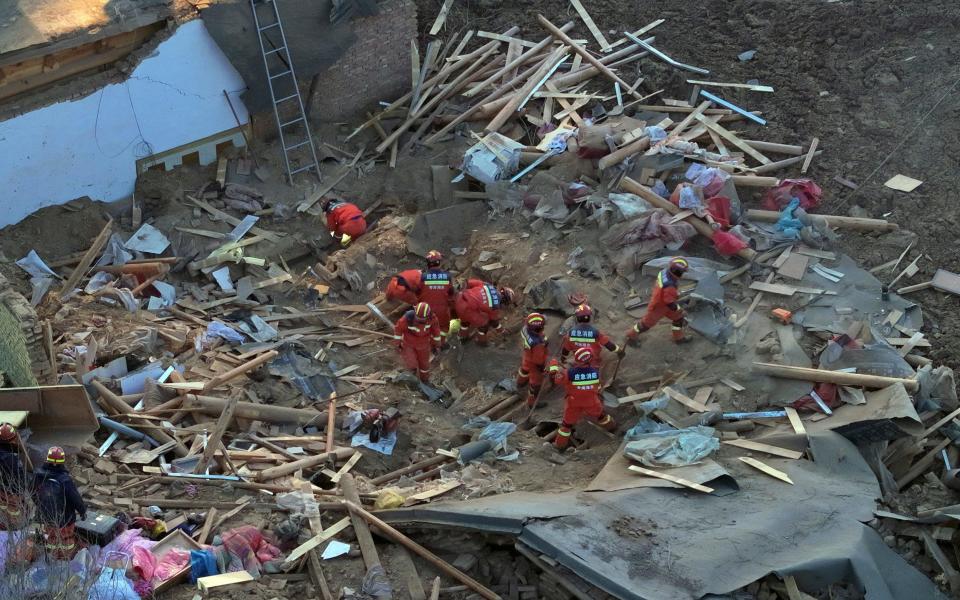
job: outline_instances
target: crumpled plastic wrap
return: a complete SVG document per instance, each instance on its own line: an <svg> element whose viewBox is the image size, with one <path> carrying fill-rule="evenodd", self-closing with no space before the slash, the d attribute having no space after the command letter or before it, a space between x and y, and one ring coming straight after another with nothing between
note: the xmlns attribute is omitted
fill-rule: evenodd
<svg viewBox="0 0 960 600"><path fill-rule="evenodd" d="M650 467L678 467L696 464L719 449L719 441L714 436L713 427L695 426L679 430L653 432L639 435L636 439L627 443L624 450L624 456Z"/></svg>
<svg viewBox="0 0 960 600"><path fill-rule="evenodd" d="M643 263L652 258L663 249L675 250L680 248L686 241L696 235L696 230L687 222L668 223L672 215L661 209L657 209L639 218L614 226L601 237L601 243L618 273L626 276L642 267Z"/></svg>
<svg viewBox="0 0 960 600"><path fill-rule="evenodd" d="M917 370L917 378L919 382L919 390L916 395L915 401L918 411L924 411L937 409L949 411L955 410L959 406L954 373L952 369L946 366L939 366L935 368L930 365L926 365Z"/></svg>

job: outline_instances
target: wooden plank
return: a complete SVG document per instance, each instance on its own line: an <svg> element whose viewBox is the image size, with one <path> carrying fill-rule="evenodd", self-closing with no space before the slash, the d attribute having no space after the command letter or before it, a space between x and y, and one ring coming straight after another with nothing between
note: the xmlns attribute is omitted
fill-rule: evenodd
<svg viewBox="0 0 960 600"><path fill-rule="evenodd" d="M215 208L208 203L200 199L190 196L189 198L195 205L219 219L228 223L231 225L236 226L240 224L241 220L220 210ZM282 235L254 226L248 231L254 234L274 243L278 243L282 241Z"/></svg>
<svg viewBox="0 0 960 600"><path fill-rule="evenodd" d="M363 456L361 452L356 452L331 478L331 482L337 484L339 480L355 466Z"/></svg>
<svg viewBox="0 0 960 600"><path fill-rule="evenodd" d="M207 593L210 589L229 585L254 581L254 579L247 571L239 571L198 578L197 583L198 589Z"/></svg>
<svg viewBox="0 0 960 600"><path fill-rule="evenodd" d="M723 443L745 449L769 454L780 457L792 459L800 459L804 453L750 440L730 440Z"/></svg>
<svg viewBox="0 0 960 600"><path fill-rule="evenodd" d="M693 85L698 85L710 87L720 87L746 89L751 91L771 93L775 91L773 87L764 85L754 84L732 83L707 81L703 80L694 80L688 79L686 82Z"/></svg>
<svg viewBox="0 0 960 600"><path fill-rule="evenodd" d="M204 473L218 448L223 435L231 423L239 401L239 394L235 393L230 396L223 411L219 417L213 431L207 441L206 446L201 459L197 464L194 470L195 474Z"/></svg>
<svg viewBox="0 0 960 600"><path fill-rule="evenodd" d="M429 32L429 35L436 36L444 24L448 14L453 4L453 0L445 0Z"/></svg>
<svg viewBox="0 0 960 600"><path fill-rule="evenodd" d="M664 392L673 399L690 409L696 412L708 412L709 409L703 404L699 403L678 391L670 386L664 387Z"/></svg>
<svg viewBox="0 0 960 600"><path fill-rule="evenodd" d="M919 437L920 439L928 437L947 423L960 416L960 407L947 415L926 429Z"/></svg>
<svg viewBox="0 0 960 600"><path fill-rule="evenodd" d="M693 399L696 402L702 405L706 406L713 391L713 386L705 386L698 389Z"/></svg>
<svg viewBox="0 0 960 600"><path fill-rule="evenodd" d="M793 482L787 474L760 461L749 457L739 457L740 460L746 464L757 469L770 476L786 482L793 485Z"/></svg>
<svg viewBox="0 0 960 600"><path fill-rule="evenodd" d="M477 37L496 40L507 43L513 43L518 44L524 47L536 47L537 43L528 41L514 37L487 31L478 31L476 34Z"/></svg>
<svg viewBox="0 0 960 600"><path fill-rule="evenodd" d="M744 152L759 162L764 165L773 163L772 161L728 130L718 124L712 123L710 119L698 114L694 118L709 129L714 131L719 135Z"/></svg>
<svg viewBox="0 0 960 600"><path fill-rule="evenodd" d="M208 509L203 525L196 538L197 542L202 545L206 544L213 527L214 520L216 519L217 514L217 510L214 506Z"/></svg>
<svg viewBox="0 0 960 600"><path fill-rule="evenodd" d="M953 294L960 294L960 275L938 268L931 282L932 286L936 289Z"/></svg>
<svg viewBox="0 0 960 600"><path fill-rule="evenodd" d="M785 411L790 422L795 432L800 435L806 435L805 427L796 409L789 407L785 407Z"/></svg>
<svg viewBox="0 0 960 600"><path fill-rule="evenodd" d="M321 533L316 535L293 550L285 560L286 565L292 563L311 550L331 538L351 525L351 518L347 516L327 528Z"/></svg>
<svg viewBox="0 0 960 600"><path fill-rule="evenodd" d="M85 274L104 247L111 236L113 222L111 218L106 224L85 253L76 267L64 283L60 290L60 294L62 295L74 289Z"/></svg>
<svg viewBox="0 0 960 600"><path fill-rule="evenodd" d="M750 286L751 289L763 292L786 296L793 296L796 292L796 288L787 285L753 281Z"/></svg>
<svg viewBox="0 0 960 600"><path fill-rule="evenodd" d="M900 355L904 357L916 347L923 340L924 334L920 332L917 332L912 335L899 351Z"/></svg>
<svg viewBox="0 0 960 600"><path fill-rule="evenodd" d="M801 173L806 174L809 167L815 155L817 147L819 143L819 138L814 137L812 141L808 152L805 158L801 168Z"/></svg>
<svg viewBox="0 0 960 600"><path fill-rule="evenodd" d="M570 0L570 1L591 34L601 47L601 51L606 53L610 51L612 46L606 39L601 31L585 8L579 0Z"/></svg>
<svg viewBox="0 0 960 600"><path fill-rule="evenodd" d="M406 498L404 502L404 506L410 506L429 499L446 493L461 486L463 482L457 481L449 481L435 488L414 494Z"/></svg>
<svg viewBox="0 0 960 600"><path fill-rule="evenodd" d="M669 474L655 471L631 464L627 469L647 476L666 480L705 493L712 493L715 489Z"/></svg>
<svg viewBox="0 0 960 600"><path fill-rule="evenodd" d="M896 347L902 347L910 343L913 338L895 337L888 337L884 340L889 344ZM931 347L931 341L924 339L920 339L914 342L914 347Z"/></svg>

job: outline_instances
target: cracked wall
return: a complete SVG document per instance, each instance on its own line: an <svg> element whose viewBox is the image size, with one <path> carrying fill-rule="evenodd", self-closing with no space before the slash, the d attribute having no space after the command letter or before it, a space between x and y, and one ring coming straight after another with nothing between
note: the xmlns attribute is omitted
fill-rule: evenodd
<svg viewBox="0 0 960 600"><path fill-rule="evenodd" d="M0 123L0 180L4 181L4 211L0 212L0 227L15 223L42 207L66 202L84 196L109 202L129 197L135 187L137 161L236 128L236 122L223 95L226 89L242 123L247 123L248 113L238 94L246 87L243 80L208 33L200 19L182 25L133 71L127 81L106 86L85 97L44 107Z"/></svg>

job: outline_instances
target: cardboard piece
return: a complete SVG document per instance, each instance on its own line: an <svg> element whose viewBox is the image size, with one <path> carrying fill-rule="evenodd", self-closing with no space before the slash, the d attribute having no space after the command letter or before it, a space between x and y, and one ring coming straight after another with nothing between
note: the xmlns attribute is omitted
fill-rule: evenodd
<svg viewBox="0 0 960 600"><path fill-rule="evenodd" d="M906 435L917 436L921 435L924 429L923 424L912 403L909 395L903 385L899 383L880 390L865 392L866 403L861 405L845 405L835 409L831 418L816 422L809 421L804 424L809 434L829 430L835 431L855 443L892 440Z"/></svg>
<svg viewBox="0 0 960 600"><path fill-rule="evenodd" d="M684 486L663 479L639 477L627 469L632 463L624 454L622 445L584 490L588 492L602 492L651 487L672 488L683 488ZM725 495L734 493L740 489L735 480L721 465L710 459L705 459L698 464L668 469L659 469L660 472L667 473L695 483L707 485L714 489L714 495Z"/></svg>
<svg viewBox="0 0 960 600"><path fill-rule="evenodd" d="M885 182L884 186L895 190L910 193L923 183L922 181L900 174L898 174Z"/></svg>

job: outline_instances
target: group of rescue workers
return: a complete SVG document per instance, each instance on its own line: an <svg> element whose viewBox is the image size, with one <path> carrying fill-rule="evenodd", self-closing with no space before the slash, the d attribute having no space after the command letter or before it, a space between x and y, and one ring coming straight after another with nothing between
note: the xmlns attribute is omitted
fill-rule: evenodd
<svg viewBox="0 0 960 600"><path fill-rule="evenodd" d="M449 272L442 267L443 257L439 251L433 250L426 254L426 270L410 269L401 272L391 278L385 293L387 299L411 306L395 324L394 339L405 367L416 373L421 381L429 382L431 358L446 346L452 320L459 321L459 338L462 344L474 339L479 345L487 344L489 334L501 331L501 311L518 300L512 289L472 278L458 291ZM603 388L601 382L602 348L612 352L622 359L626 351L591 323L594 312L585 300L575 307L575 321L563 335L559 359L549 359L545 316L537 312L527 315L521 333L523 352L516 380L518 388L527 387L527 405L532 409L536 406L545 378L549 377L554 384L563 386L566 393L562 421L553 445L561 451L569 446L575 425L583 418L591 418L608 431L616 431L617 423L604 410L601 395ZM665 317L671 321L672 338L675 343L686 342L684 312L679 303L678 283L689 268L687 260L675 258L658 274L645 315L626 335L627 342L633 345L639 344L639 336Z"/></svg>
<svg viewBox="0 0 960 600"><path fill-rule="evenodd" d="M31 475L27 470L21 457L23 448L16 428L9 423L1 423L0 428L0 530L22 530L34 519L42 526L42 546L48 558L56 560L70 560L78 550L76 531L77 518L86 519L87 509L79 492L65 465L66 457L64 449L58 446L50 447L47 452L45 464ZM15 558L30 562L36 556L37 546L29 539L18 547Z"/></svg>

